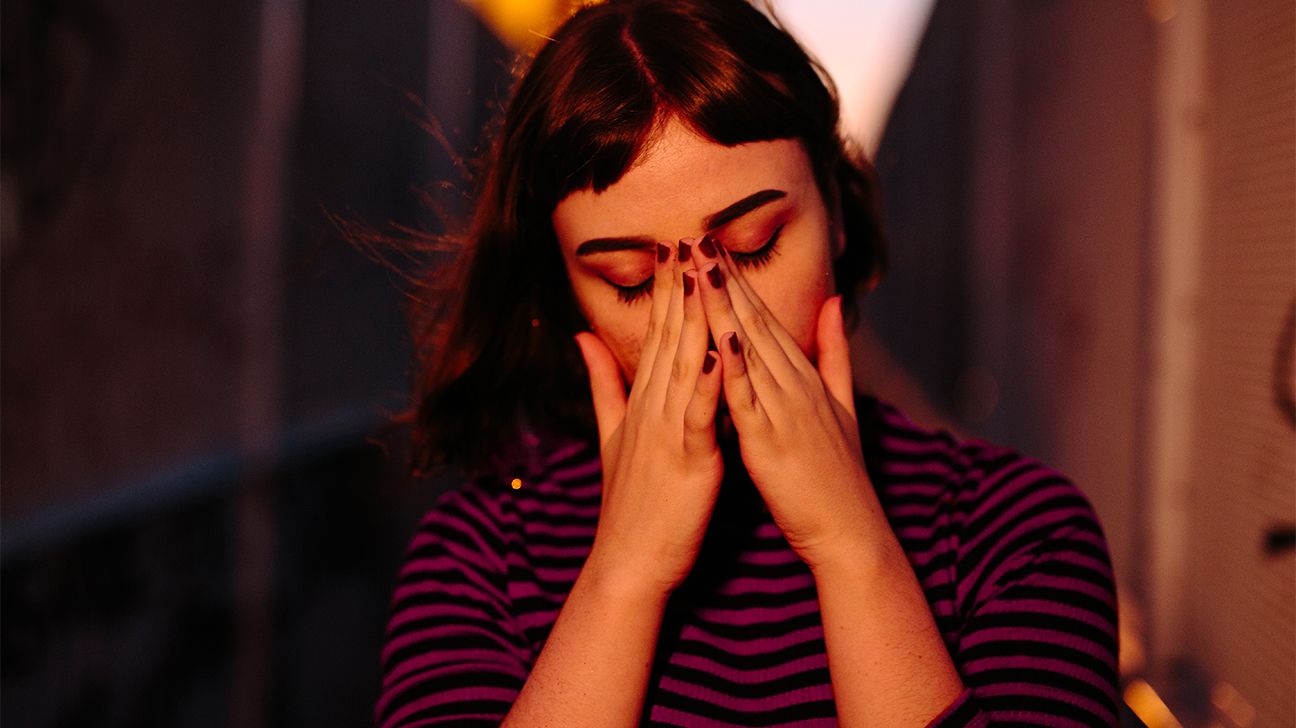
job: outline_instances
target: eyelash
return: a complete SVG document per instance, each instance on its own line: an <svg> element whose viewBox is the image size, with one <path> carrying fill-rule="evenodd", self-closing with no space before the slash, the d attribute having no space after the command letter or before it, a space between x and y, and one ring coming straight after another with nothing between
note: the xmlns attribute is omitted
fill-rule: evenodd
<svg viewBox="0 0 1296 728"><path fill-rule="evenodd" d="M781 224L760 248L750 253L744 253L730 252L729 254L736 264L743 267L756 269L765 266L777 251L776 244L783 228ZM634 286L621 286L613 284L617 291L618 300L629 305L650 292L654 277L650 275L645 281Z"/></svg>

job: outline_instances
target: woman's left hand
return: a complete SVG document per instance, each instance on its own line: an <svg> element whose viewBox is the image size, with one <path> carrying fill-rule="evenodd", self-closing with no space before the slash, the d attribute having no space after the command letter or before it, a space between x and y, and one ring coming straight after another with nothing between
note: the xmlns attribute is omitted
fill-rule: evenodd
<svg viewBox="0 0 1296 728"><path fill-rule="evenodd" d="M738 435L743 462L790 546L811 568L858 544L878 543L874 531L887 525L864 464L857 422L848 342L843 329L839 295L829 298L820 309L817 330L818 364L811 363L795 340L765 306L733 262L718 244L697 246L695 259L707 322L723 360L723 392Z"/></svg>

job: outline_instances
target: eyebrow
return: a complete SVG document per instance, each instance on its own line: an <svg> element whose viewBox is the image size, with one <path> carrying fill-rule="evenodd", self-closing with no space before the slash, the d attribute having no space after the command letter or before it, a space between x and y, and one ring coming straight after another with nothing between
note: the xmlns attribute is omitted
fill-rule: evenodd
<svg viewBox="0 0 1296 728"><path fill-rule="evenodd" d="M775 189L765 189L738 200L721 210L706 217L704 221L705 232L711 232L769 203L787 196L786 191ZM585 241L577 247L576 256L584 256L600 253L628 250L641 250L654 248L658 241L643 236L629 237L598 238Z"/></svg>
<svg viewBox="0 0 1296 728"><path fill-rule="evenodd" d="M705 232L710 232L764 205L787 196L785 191L774 189L766 189L748 196L707 217L704 223Z"/></svg>

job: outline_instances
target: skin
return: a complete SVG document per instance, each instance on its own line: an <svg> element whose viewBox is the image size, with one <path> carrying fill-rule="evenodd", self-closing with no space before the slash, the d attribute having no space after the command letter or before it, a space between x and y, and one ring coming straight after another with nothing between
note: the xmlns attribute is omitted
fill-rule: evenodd
<svg viewBox="0 0 1296 728"><path fill-rule="evenodd" d="M570 194L555 207L553 223L576 298L597 338L581 337L582 352L596 357L591 368L606 467L615 483L618 466L627 470L627 479L644 480L648 461L675 463L665 482L691 482L699 471L707 477L674 500L681 510L663 509L645 494L626 507L626 520L637 523L622 536L626 548L644 542L642 519L629 513L666 512L677 526L662 523L659 539L669 544L667 584L673 587L696 555L723 468L710 423L697 422L681 456L647 450L636 436L630 456L617 457L624 431L610 444L614 421L655 434L691 429L678 419L648 425L635 417L628 421L615 384L598 361L606 347L625 381L632 382L631 402L641 393L710 412L728 409L739 431L744 461L770 507L793 548L805 559L859 520L845 517L851 494L824 489L815 499L796 494L806 473L837 481L865 479L855 422L848 361L835 362L836 400L827 395L812 363L818 359L821 317L834 288L831 264L842 248L800 141L788 139L726 147L706 139L671 118L629 172L604 191L583 190ZM730 346L719 346L724 393L723 404L712 405L700 339L704 330L717 345L736 335L748 356L734 356ZM712 230L706 221L742 199L771 190L782 194ZM653 363L696 385L650 388L651 373L641 376L641 362ZM762 265L744 264L744 257L762 248L777 230L774 252ZM640 284L653 277L652 294L626 302L619 289ZM606 494L602 518L611 532L622 498ZM708 233L727 255L705 256L698 238ZM694 278L697 296L684 297L678 288L684 274ZM709 284L708 272L717 266L728 285L719 290ZM608 240L624 241L603 252L589 252L594 242ZM658 258L663 244L670 258L666 267ZM822 426L806 428L810 415ZM653 335L660 324L665 342Z"/></svg>
<svg viewBox="0 0 1296 728"><path fill-rule="evenodd" d="M558 203L552 219L575 294L593 331L576 335L589 372L603 465L602 499L593 548L507 721L507 725L631 724L640 712L665 602L692 569L716 501L724 467L716 437L721 401L727 404L747 471L789 544L815 575L839 725L925 725L964 689L906 556L887 521L864 466L854 405L849 351L830 267L842 247L799 141L783 140L727 147L704 140L673 120L622 179L601 193L579 190ZM713 214L766 189L784 193L710 231L719 243L703 245L699 239ZM781 224L775 253L761 268L743 266L743 255L761 247ZM651 294L623 303L616 287L639 285L651 277ZM621 241L587 256L591 239Z"/></svg>
<svg viewBox="0 0 1296 728"><path fill-rule="evenodd" d="M779 224L786 223L776 244L777 252L766 266L747 269L749 284L798 343L807 357L815 358L817 318L822 304L835 292L831 267L843 244L840 236L829 236L829 213L816 185L809 160L798 140L780 140L725 147L700 137L673 119L640 159L621 179L600 194L589 190L575 192L558 203L552 220L575 295L594 333L609 347L627 383L635 379L651 308L646 296L629 305L622 303L608 281L621 285L638 284L653 274L656 241L673 246L682 238L702 238L704 218L751 194L766 189L784 190L788 197L768 203L712 233L730 252L751 252L760 247ZM576 249L583 240L642 237L646 245L641 249L576 256Z"/></svg>

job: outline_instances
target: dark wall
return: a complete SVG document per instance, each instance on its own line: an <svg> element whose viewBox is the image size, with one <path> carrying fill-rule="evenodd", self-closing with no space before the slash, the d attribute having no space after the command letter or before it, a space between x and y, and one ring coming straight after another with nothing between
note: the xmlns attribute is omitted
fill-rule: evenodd
<svg viewBox="0 0 1296 728"><path fill-rule="evenodd" d="M505 51L458 2L356 4L333 0L140 6L121 2L45 3L3 0L3 280L0 289L3 449L0 723L17 726L366 725L378 687L378 661L392 580L415 521L445 482L407 482L401 470L399 433L384 430L388 414L406 406L409 365L400 273L370 259L339 237L325 211L383 229L389 223L436 226L415 189L458 180L449 160L475 146L488 101L505 92ZM419 128L408 93L438 118L457 120L448 151ZM281 14L264 27L269 7Z"/></svg>
<svg viewBox="0 0 1296 728"><path fill-rule="evenodd" d="M1121 584L1136 585L1140 566L1137 539L1147 487L1141 471L1146 427L1141 406L1148 396L1150 211L1156 23L1143 7L1124 3L1005 2L937 2L909 79L898 97L876 157L895 266L862 308L888 347L922 385L929 397L967 433L1022 450L1067 474L1088 494L1103 521Z"/></svg>
<svg viewBox="0 0 1296 728"><path fill-rule="evenodd" d="M59 507L103 497L120 484L232 446L237 422L235 372L242 356L238 307L241 146L250 120L254 83L255 5L248 2L151 7L120 3L46 3L6 0L3 6L3 181L4 217L0 325L3 329L0 459L4 478L4 521L7 529Z"/></svg>

